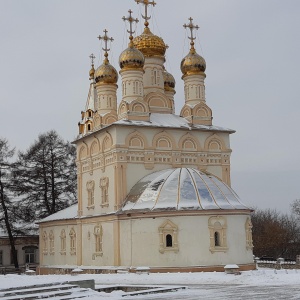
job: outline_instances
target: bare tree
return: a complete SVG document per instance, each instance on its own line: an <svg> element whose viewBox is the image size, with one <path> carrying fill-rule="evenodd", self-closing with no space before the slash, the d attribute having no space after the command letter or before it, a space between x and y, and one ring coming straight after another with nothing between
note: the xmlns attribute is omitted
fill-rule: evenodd
<svg viewBox="0 0 300 300"><path fill-rule="evenodd" d="M13 229L12 220L13 218L9 209L11 206L10 198L11 192L11 172L12 164L10 161L14 154L15 150L10 148L7 140L0 137L0 195L1 209L0 214L1 222L4 226L4 228L8 235L10 243L11 249L11 253L13 260L15 268L19 268L17 253L15 246L15 242L13 234Z"/></svg>
<svg viewBox="0 0 300 300"><path fill-rule="evenodd" d="M293 213L299 217L300 217L300 199L295 199L292 203L291 205L291 209Z"/></svg>
<svg viewBox="0 0 300 300"><path fill-rule="evenodd" d="M254 254L259 257L263 256L274 257L275 259L279 257L294 258L298 254L297 250L299 246L300 236L300 230L296 217L279 213L278 211L269 209L265 210L261 210L257 209L252 215Z"/></svg>

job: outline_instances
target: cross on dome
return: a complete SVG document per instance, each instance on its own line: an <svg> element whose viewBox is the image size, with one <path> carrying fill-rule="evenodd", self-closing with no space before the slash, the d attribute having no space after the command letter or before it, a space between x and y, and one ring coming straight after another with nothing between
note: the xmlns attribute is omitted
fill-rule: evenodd
<svg viewBox="0 0 300 300"><path fill-rule="evenodd" d="M153 5L153 8L156 4L156 2L155 1L143 0L136 0L134 1L138 4L144 4L145 8L145 15L142 15L142 18L146 20L145 21L144 24L147 28L149 24L148 21L148 20L152 17L148 16L148 7L149 5Z"/></svg>
<svg viewBox="0 0 300 300"><path fill-rule="evenodd" d="M196 29L197 31L199 28L199 26L198 25L194 25L192 21L193 21L193 18L190 17L189 20L190 21L189 24L185 24L182 26L186 29L189 28L191 33L191 34L190 38L188 35L188 37L191 41L191 43L190 44L192 49L194 49L194 41L196 38L193 33L195 32L192 32Z"/></svg>
<svg viewBox="0 0 300 300"><path fill-rule="evenodd" d="M91 66L94 66L94 62L95 56L93 53L88 57L91 59Z"/></svg>
<svg viewBox="0 0 300 300"><path fill-rule="evenodd" d="M101 49L106 52L105 53L105 55L104 53L105 59L106 64L108 61L107 56L108 58L108 51L110 51L110 49L108 47L108 41L113 41L115 40L111 37L108 37L107 32L108 32L105 28L103 32L105 33L104 36L100 36L99 34L98 39L100 40L104 40L105 47Z"/></svg>
<svg viewBox="0 0 300 300"><path fill-rule="evenodd" d="M129 15L126 19L124 15L123 17L123 21L128 21L129 23L130 29L126 31L130 34L129 40L130 38L130 44L129 46L133 47L133 42L132 44L133 37L133 33L134 35L135 31L133 31L132 25L134 21L135 22L138 23L139 21L136 17L135 20L132 16L132 11L133 10L129 9Z"/></svg>
<svg viewBox="0 0 300 300"><path fill-rule="evenodd" d="M89 77L90 75L89 79L93 81L94 79L95 70L94 67L94 61L95 57L93 53L89 56L89 57L91 61L91 68L89 72Z"/></svg>

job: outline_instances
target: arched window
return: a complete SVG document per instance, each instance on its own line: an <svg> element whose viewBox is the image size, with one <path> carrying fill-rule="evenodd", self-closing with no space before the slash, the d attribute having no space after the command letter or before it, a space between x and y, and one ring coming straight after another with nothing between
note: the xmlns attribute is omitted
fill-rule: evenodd
<svg viewBox="0 0 300 300"><path fill-rule="evenodd" d="M214 236L215 246L218 247L220 246L220 239L219 232L216 231L214 234Z"/></svg>
<svg viewBox="0 0 300 300"><path fill-rule="evenodd" d="M89 123L88 125L88 131L92 130L91 129L91 125Z"/></svg>
<svg viewBox="0 0 300 300"><path fill-rule="evenodd" d="M228 250L227 245L227 240L226 236L227 226L226 218L222 216L211 216L208 221L208 225L210 233L210 250L212 253L217 252L225 252Z"/></svg>
<svg viewBox="0 0 300 300"><path fill-rule="evenodd" d="M154 84L157 84L157 72L155 69L153 73L154 80Z"/></svg>
<svg viewBox="0 0 300 300"><path fill-rule="evenodd" d="M176 253L179 251L178 242L178 227L172 221L168 220L166 220L158 229L159 233L160 247L159 252L163 254L163 253L172 251Z"/></svg>
<svg viewBox="0 0 300 300"><path fill-rule="evenodd" d="M167 234L166 237L166 247L172 247L173 245L172 239L172 235L171 234Z"/></svg>

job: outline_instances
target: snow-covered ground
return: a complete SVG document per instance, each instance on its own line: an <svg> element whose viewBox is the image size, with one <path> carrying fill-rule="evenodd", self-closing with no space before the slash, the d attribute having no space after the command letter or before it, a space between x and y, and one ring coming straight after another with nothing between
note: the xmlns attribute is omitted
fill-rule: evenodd
<svg viewBox="0 0 300 300"><path fill-rule="evenodd" d="M147 295L130 297L130 299L195 299L199 299L205 297L204 299L242 299L300 299L300 270L277 270L276 272L272 269L260 269L256 271L250 271L244 272L240 275L231 275L219 272L182 273L138 274L111 274L89 275L79 275L75 276L65 275L30 276L24 275L0 275L0 289L47 283L89 279L94 279L97 286L116 285L157 285L161 286L172 285L188 286L188 289L170 293L155 295ZM97 299L121 299L122 292L114 292L110 294L99 293L92 297L87 298L92 300Z"/></svg>

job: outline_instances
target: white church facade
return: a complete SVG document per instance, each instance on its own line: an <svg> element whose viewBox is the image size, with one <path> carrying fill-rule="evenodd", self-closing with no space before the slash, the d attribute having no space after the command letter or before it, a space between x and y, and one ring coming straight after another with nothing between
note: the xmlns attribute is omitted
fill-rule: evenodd
<svg viewBox="0 0 300 300"><path fill-rule="evenodd" d="M104 42L105 59L99 67L94 69L93 59L90 74L90 88L86 105L79 123L79 135L75 142L77 149L78 204L50 216L40 222L40 274L69 272L77 266L88 272L103 272L126 268L133 271L140 266L148 266L152 272L205 271L223 271L226 264L238 264L241 270L255 269L252 240L251 208L243 204L230 186L230 159L231 151L229 137L233 130L212 125L212 111L206 103L204 82L206 65L204 58L197 54L194 44L194 30L199 28L193 24L191 17L185 27L190 30L190 51L181 61L182 78L184 82L185 102L179 115L175 115L175 78L164 68L166 47L163 39L150 32L146 7L156 3L143 0L134 0L145 6L145 28L141 35L133 37L132 24L136 21L129 10L129 17L123 19L129 23L129 44L119 57L122 99L117 100L118 71L109 63L107 43L110 39L106 30L101 38Z"/></svg>

